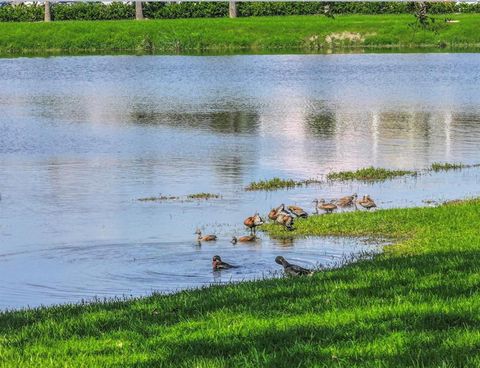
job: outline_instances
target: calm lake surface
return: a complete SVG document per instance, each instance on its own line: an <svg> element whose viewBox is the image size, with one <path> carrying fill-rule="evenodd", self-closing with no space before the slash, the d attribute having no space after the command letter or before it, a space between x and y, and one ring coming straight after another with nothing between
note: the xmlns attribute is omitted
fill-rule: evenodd
<svg viewBox="0 0 480 368"><path fill-rule="evenodd" d="M258 278L279 270L273 259L280 254L305 266L323 265L334 266L353 253L375 250L376 246L357 239L323 238L280 242L263 237L256 245L231 245L231 235L245 235L242 220L257 211L263 214L280 203L297 204L311 211L313 198L334 198L356 192L373 196L381 208L425 205L425 199L438 201L480 195L480 168L442 173L425 173L414 178L403 178L376 184L337 183L273 192L244 192L244 187L251 181L279 176L297 179L320 178L328 172L370 166L422 169L437 161L480 163L480 54L371 54L357 55L217 56L121 56L0 59L0 309L77 301L97 297L145 295L155 290L165 292L212 283ZM200 192L218 193L223 197L215 200L140 202L138 198L160 195L184 196ZM211 271L211 257L216 254L243 267L218 274ZM219 242L197 245L194 234L196 228L219 235Z"/></svg>

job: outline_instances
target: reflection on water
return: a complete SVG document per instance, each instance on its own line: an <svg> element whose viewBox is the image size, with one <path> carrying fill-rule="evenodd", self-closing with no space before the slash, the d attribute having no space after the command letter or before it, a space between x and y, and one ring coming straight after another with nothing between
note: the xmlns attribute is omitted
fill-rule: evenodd
<svg viewBox="0 0 480 368"><path fill-rule="evenodd" d="M279 268L272 260L280 253L309 266L318 263L332 265L347 254L372 248L354 239L311 239L282 244L265 238L256 246L231 246L231 235L243 235L242 220L256 211L263 213L280 203L297 204L311 210L313 197L333 198L352 193L370 193L381 207L422 205L424 199L440 200L479 195L479 168L454 172L425 174L415 178L403 178L383 183L334 183L271 193L243 191L248 182L276 176L300 179L321 176L332 170L354 169L370 165L398 168L425 168L435 161L479 162L480 125L479 54L389 55L315 55L206 57L158 56L73 57L0 59L0 194L0 308L74 301L93 296L142 295L152 290L168 291L218 281L209 268L213 253L245 266L222 276L221 281L248 279L261 276ZM223 199L207 201L144 203L135 199L159 194L183 196L200 192L219 193ZM193 231L198 227L217 234L221 241L195 248Z"/></svg>

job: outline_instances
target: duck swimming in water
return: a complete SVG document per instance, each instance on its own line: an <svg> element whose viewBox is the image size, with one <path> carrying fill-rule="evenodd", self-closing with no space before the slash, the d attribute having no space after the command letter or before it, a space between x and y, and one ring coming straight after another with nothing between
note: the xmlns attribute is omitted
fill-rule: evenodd
<svg viewBox="0 0 480 368"><path fill-rule="evenodd" d="M309 276L313 274L313 270L309 270L297 265L290 264L285 258L281 256L277 256L275 259L276 263L283 266L284 270L285 273L290 276L302 276L306 275Z"/></svg>
<svg viewBox="0 0 480 368"><path fill-rule="evenodd" d="M220 256L216 255L214 255L212 261L212 266L213 270L220 270L233 268L237 268L239 266L235 266L222 261Z"/></svg>
<svg viewBox="0 0 480 368"><path fill-rule="evenodd" d="M256 227L263 225L264 223L263 219L262 219L258 213L253 214L255 215L249 217L244 220L244 225L251 230L251 235L257 234L256 233Z"/></svg>
<svg viewBox="0 0 480 368"><path fill-rule="evenodd" d="M376 204L374 201L369 195L365 195L362 199L358 201L358 204L368 210L369 210L378 206Z"/></svg>
<svg viewBox="0 0 480 368"><path fill-rule="evenodd" d="M337 205L336 205L333 203L325 203L327 202L323 199L320 200L316 199L312 202L316 204L315 205L316 212L318 215L318 209L325 211L327 214L332 212L337 209Z"/></svg>
<svg viewBox="0 0 480 368"><path fill-rule="evenodd" d="M215 241L217 240L217 236L215 235L208 235L202 236L202 233L198 228L195 233L197 236L197 238L198 242L205 241Z"/></svg>
<svg viewBox="0 0 480 368"><path fill-rule="evenodd" d="M244 236L238 237L238 238L234 236L231 241L232 244L236 244L238 242L252 242L256 241L257 237L254 235L246 235L248 236Z"/></svg>

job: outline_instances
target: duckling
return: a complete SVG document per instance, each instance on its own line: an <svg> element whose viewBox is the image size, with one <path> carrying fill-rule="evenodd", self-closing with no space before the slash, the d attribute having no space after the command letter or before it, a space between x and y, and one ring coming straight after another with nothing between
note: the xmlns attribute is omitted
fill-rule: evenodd
<svg viewBox="0 0 480 368"><path fill-rule="evenodd" d="M330 202L331 203L326 203L324 199L319 200L317 199L316 199L312 202L316 204L315 205L316 212L318 215L318 209L320 209L326 212L327 214L332 212L337 209L337 207L334 203Z"/></svg>
<svg viewBox="0 0 480 368"><path fill-rule="evenodd" d="M376 204L372 198L368 195L364 195L362 199L358 201L358 204L365 208L365 209L369 210L375 207L377 207Z"/></svg>
<svg viewBox="0 0 480 368"><path fill-rule="evenodd" d="M256 241L257 237L254 235L248 235L246 236L241 236L237 238L238 237L233 236L231 242L232 244L236 244L238 242L251 242Z"/></svg>
<svg viewBox="0 0 480 368"><path fill-rule="evenodd" d="M310 276L314 273L313 272L312 270L309 270L297 265L290 264L285 258L281 256L277 256L275 259L275 263L282 265L286 274L290 276L301 276L306 275Z"/></svg>
<svg viewBox="0 0 480 368"><path fill-rule="evenodd" d="M279 224L284 226L287 230L291 231L295 229L293 228L294 220L293 216L283 212L281 212L277 217L275 221Z"/></svg>
<svg viewBox="0 0 480 368"><path fill-rule="evenodd" d="M256 227L263 225L264 223L263 219L260 217L258 213L253 214L255 215L249 217L244 220L244 225L250 229L252 235L256 234Z"/></svg>
<svg viewBox="0 0 480 368"><path fill-rule="evenodd" d="M305 211L300 207L292 205L291 205L287 207L290 212L297 217L302 218L307 218L308 216L307 212Z"/></svg>
<svg viewBox="0 0 480 368"><path fill-rule="evenodd" d="M218 270L234 268L238 268L238 266L235 266L222 261L220 256L216 255L214 255L212 261L212 266L213 270Z"/></svg>
<svg viewBox="0 0 480 368"><path fill-rule="evenodd" d="M215 235L208 235L202 236L202 234L200 230L198 228L195 233L197 235L197 239L199 242L204 241L215 241L217 240L217 236Z"/></svg>
<svg viewBox="0 0 480 368"><path fill-rule="evenodd" d="M336 203L339 207L348 207L354 205L355 205L356 201L358 197L356 193L350 196L346 196L339 199Z"/></svg>

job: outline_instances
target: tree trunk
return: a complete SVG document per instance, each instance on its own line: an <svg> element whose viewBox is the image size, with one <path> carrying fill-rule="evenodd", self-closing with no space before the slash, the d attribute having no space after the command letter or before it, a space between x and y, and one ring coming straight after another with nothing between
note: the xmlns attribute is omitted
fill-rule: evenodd
<svg viewBox="0 0 480 368"><path fill-rule="evenodd" d="M237 11L236 2L234 1L229 1L229 17L232 18L236 18L237 16Z"/></svg>
<svg viewBox="0 0 480 368"><path fill-rule="evenodd" d="M143 20L144 18L143 13L142 2L140 1L135 1L135 8L136 20Z"/></svg>
<svg viewBox="0 0 480 368"><path fill-rule="evenodd" d="M50 22L51 20L50 2L46 0L45 0L44 5L44 21L46 22Z"/></svg>

